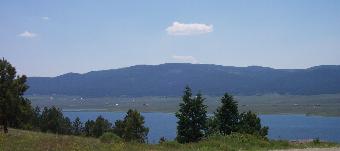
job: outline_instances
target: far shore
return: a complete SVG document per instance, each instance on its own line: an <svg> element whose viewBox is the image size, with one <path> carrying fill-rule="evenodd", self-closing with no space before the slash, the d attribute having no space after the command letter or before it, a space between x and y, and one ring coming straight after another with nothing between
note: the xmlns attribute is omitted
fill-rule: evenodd
<svg viewBox="0 0 340 151"><path fill-rule="evenodd" d="M119 110L101 109L75 109L69 108L71 109L62 109L63 112L105 112L120 113L124 113L128 110ZM259 115L297 115L302 116L325 117L339 117L340 119L340 115L336 115L318 114L309 114L291 113L259 113ZM155 111L140 111L143 113L164 113L173 114L177 113L175 111L173 112ZM213 112L208 112L209 115L213 114Z"/></svg>

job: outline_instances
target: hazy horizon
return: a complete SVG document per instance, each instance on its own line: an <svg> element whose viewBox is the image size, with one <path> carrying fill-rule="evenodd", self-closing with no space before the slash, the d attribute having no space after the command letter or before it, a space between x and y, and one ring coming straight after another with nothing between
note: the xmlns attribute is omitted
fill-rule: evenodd
<svg viewBox="0 0 340 151"><path fill-rule="evenodd" d="M319 0L303 0L299 1L291 0L267 1L263 0L255 1L165 1L118 1L49 1L37 0L19 1L15 0L1 2L0 9L0 55L12 63L17 69L19 74L25 74L29 76L55 76L70 72L81 73L97 70L114 69L143 64L154 65L166 63L188 63L211 64L242 67L255 65L280 69L302 69L320 65L340 65L340 1L334 0L323 1Z"/></svg>

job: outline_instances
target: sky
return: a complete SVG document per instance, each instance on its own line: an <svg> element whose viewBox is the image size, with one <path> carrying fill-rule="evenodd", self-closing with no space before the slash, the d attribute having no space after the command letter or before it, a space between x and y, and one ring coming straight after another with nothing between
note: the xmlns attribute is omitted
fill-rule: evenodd
<svg viewBox="0 0 340 151"><path fill-rule="evenodd" d="M340 65L340 0L237 0L233 1L223 0L173 0L169 1L155 0L140 0L136 1L128 0L60 0L56 1L38 0L0 0L0 55L12 63L17 69L18 73L30 76L55 76L70 72L83 73L96 70L113 69L135 65L144 64L156 65L157 64L178 62L206 64L215 64L229 66L250 66L254 65L289 69L306 68L319 65Z"/></svg>

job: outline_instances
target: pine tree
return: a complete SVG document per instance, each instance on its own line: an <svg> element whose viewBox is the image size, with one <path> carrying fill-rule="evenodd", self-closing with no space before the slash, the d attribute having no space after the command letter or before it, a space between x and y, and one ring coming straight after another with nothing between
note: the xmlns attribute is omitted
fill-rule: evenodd
<svg viewBox="0 0 340 151"><path fill-rule="evenodd" d="M115 126L114 131L115 133L126 141L135 141L141 143L145 143L147 140L147 135L149 131L149 128L145 127L144 124L145 123L144 118L137 110L133 110L129 109L123 121L122 120L118 120L115 122Z"/></svg>
<svg viewBox="0 0 340 151"><path fill-rule="evenodd" d="M182 98L183 103L180 103L180 108L178 112L176 113L176 117L179 119L177 123L178 124L177 129L177 141L180 143L196 142L200 140L204 135L204 131L206 130L206 125L207 117L206 112L207 106L203 104L204 100L206 100L202 97L201 93L198 93L196 97L192 99L192 93L190 87L187 86L185 89L184 94Z"/></svg>
<svg viewBox="0 0 340 151"><path fill-rule="evenodd" d="M41 117L41 111L39 106L37 106L34 108L32 120L32 125L34 129L39 129L40 125Z"/></svg>
<svg viewBox="0 0 340 151"><path fill-rule="evenodd" d="M111 129L112 125L112 123L111 123L106 119L101 116L98 116L96 120L95 121L93 129L93 136L98 137L99 137L105 132L109 131Z"/></svg>
<svg viewBox="0 0 340 151"><path fill-rule="evenodd" d="M118 136L122 138L124 137L125 132L125 128L124 121L122 120L116 120L114 124L113 132Z"/></svg>
<svg viewBox="0 0 340 151"><path fill-rule="evenodd" d="M89 120L85 122L84 127L84 131L86 136L94 136L94 133L93 133L95 122L93 120Z"/></svg>
<svg viewBox="0 0 340 151"><path fill-rule="evenodd" d="M58 133L62 134L66 134L68 135L72 134L72 124L71 120L67 117L63 117L62 120L60 130Z"/></svg>
<svg viewBox="0 0 340 151"><path fill-rule="evenodd" d="M83 126L82 122L81 122L79 117L77 117L73 123L72 126L72 130L73 128L72 133L75 135L80 135L81 134L83 130Z"/></svg>
<svg viewBox="0 0 340 151"><path fill-rule="evenodd" d="M240 114L240 120L238 126L238 132L262 136L262 137L266 137L267 133L268 135L268 130L269 128L265 126L266 127L262 127L261 125L261 121L259 117L254 113L253 113L250 111L246 112L244 112Z"/></svg>
<svg viewBox="0 0 340 151"><path fill-rule="evenodd" d="M218 108L216 113L215 114L216 120L217 118L218 126L219 130L221 134L225 135L229 135L232 131L236 131L237 127L238 119L238 108L237 103L232 96L227 93L225 93L221 100L222 105L219 107Z"/></svg>
<svg viewBox="0 0 340 151"><path fill-rule="evenodd" d="M216 120L216 116L212 116L207 118L207 123L206 121L207 128L205 134L207 136L216 135L214 134L219 134L219 123L217 119Z"/></svg>
<svg viewBox="0 0 340 151"><path fill-rule="evenodd" d="M72 129L72 125L70 120L68 117L64 117L62 112L60 108L55 108L57 107L53 106L49 108L45 107L44 108L41 115L40 120L40 128L42 132L49 132L61 134L71 134Z"/></svg>
<svg viewBox="0 0 340 151"><path fill-rule="evenodd" d="M19 106L16 111L15 109L13 112L13 116L14 115L9 124L10 127L22 129L31 129L33 128L32 124L34 116L32 115L34 114L33 109L31 105L31 101L26 98L22 97L20 101L15 105Z"/></svg>
<svg viewBox="0 0 340 151"><path fill-rule="evenodd" d="M24 105L30 105L30 103L24 101L29 101L23 97L24 92L28 89L28 86L24 83L26 83L27 78L25 75L21 76L17 76L16 74L16 70L8 61L3 58L3 59L0 60L0 120L2 123L4 131L6 134L8 131L8 126L12 123L17 124L16 118L18 120L18 116L22 116L22 113L27 113L22 109L28 109L25 107L22 106Z"/></svg>

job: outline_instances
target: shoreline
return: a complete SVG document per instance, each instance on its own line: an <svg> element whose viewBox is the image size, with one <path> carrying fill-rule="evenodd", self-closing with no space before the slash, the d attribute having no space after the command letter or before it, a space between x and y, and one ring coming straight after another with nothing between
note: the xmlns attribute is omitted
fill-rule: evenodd
<svg viewBox="0 0 340 151"><path fill-rule="evenodd" d="M278 113L272 112L274 113L258 113L258 115L296 115L310 117L331 117L340 118L340 115L324 114L312 114L304 113L306 114L300 113ZM80 109L69 108L65 109L62 109L62 112L105 112L120 113L124 113L128 110L119 110L101 109ZM174 114L177 112L156 111L158 110L152 111L143 111L142 109L141 113L163 113ZM207 114L213 114L213 112L207 112Z"/></svg>

